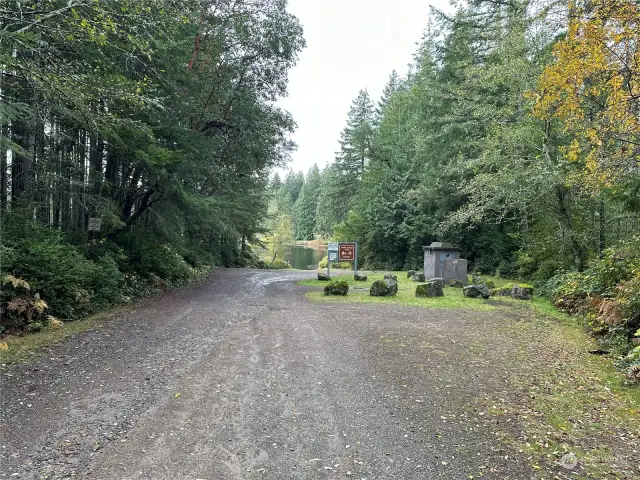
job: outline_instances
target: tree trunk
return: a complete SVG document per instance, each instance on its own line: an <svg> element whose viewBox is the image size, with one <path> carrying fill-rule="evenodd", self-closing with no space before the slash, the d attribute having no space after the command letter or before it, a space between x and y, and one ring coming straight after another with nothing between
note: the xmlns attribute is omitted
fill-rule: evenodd
<svg viewBox="0 0 640 480"><path fill-rule="evenodd" d="M586 256L584 250L577 241L573 227L573 222L567 201L568 190L563 186L556 186L556 195L558 202L558 208L562 220L567 231L574 265L578 271L582 271L584 268L585 260Z"/></svg>

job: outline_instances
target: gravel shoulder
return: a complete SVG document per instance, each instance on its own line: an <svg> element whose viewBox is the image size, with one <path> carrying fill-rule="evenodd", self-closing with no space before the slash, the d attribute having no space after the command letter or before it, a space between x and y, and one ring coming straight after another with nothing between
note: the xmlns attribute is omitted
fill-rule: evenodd
<svg viewBox="0 0 640 480"><path fill-rule="evenodd" d="M102 326L71 337L47 350L45 355L34 363L4 367L1 374L0 418L1 478L186 479L450 479L473 478L520 479L539 478L531 456L505 444L500 424L511 420L486 414L484 400L510 396L510 379L520 367L510 362L519 346L510 329L501 327L513 320L499 313L360 304L322 304L308 301L295 281L312 276L313 272L218 270L204 284L175 290Z"/></svg>

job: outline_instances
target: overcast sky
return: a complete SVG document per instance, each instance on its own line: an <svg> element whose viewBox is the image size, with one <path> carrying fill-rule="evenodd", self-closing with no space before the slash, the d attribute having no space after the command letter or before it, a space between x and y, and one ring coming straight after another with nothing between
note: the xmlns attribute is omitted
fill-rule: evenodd
<svg viewBox="0 0 640 480"><path fill-rule="evenodd" d="M299 127L292 138L298 145L298 150L294 153L290 168L306 171L314 162L322 167L332 160L339 147L338 142L350 104L360 89L366 88L376 102L393 68L404 75L428 21L430 5L447 11L450 0L289 0L289 11L300 19L308 47L301 53L297 66L290 71L289 96L281 101L280 105L292 113Z"/></svg>

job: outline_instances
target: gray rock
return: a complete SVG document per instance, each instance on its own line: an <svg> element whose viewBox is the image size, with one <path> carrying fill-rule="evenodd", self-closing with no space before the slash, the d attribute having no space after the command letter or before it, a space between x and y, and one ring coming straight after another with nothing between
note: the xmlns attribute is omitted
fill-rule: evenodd
<svg viewBox="0 0 640 480"><path fill-rule="evenodd" d="M502 287L504 288L499 288L491 290L491 295L494 296L500 296L511 297L511 288L506 288Z"/></svg>
<svg viewBox="0 0 640 480"><path fill-rule="evenodd" d="M566 453L558 462L558 464L565 469L569 470L573 470L578 464L578 460L574 453Z"/></svg>
<svg viewBox="0 0 640 480"><path fill-rule="evenodd" d="M416 272L413 270L409 270L407 273L407 278L412 278L413 276Z"/></svg>
<svg viewBox="0 0 640 480"><path fill-rule="evenodd" d="M374 296L378 297L389 296L390 292L384 280L377 280L371 285L370 290L370 296Z"/></svg>
<svg viewBox="0 0 640 480"><path fill-rule="evenodd" d="M349 284L345 281L336 280L331 282L324 287L324 295L342 296L346 296L349 290Z"/></svg>
<svg viewBox="0 0 640 480"><path fill-rule="evenodd" d="M471 285L463 288L463 293L465 297L474 298L478 298L480 297L486 299L490 297L490 291L486 285L482 284L483 285Z"/></svg>
<svg viewBox="0 0 640 480"><path fill-rule="evenodd" d="M385 275L384 276L384 281L389 289L391 295L396 295L398 291L398 288L397 275L387 274Z"/></svg>
<svg viewBox="0 0 640 480"><path fill-rule="evenodd" d="M428 281L428 282L432 282L438 285L440 289L443 289L445 285L445 280L442 278L437 277L429 280Z"/></svg>
<svg viewBox="0 0 640 480"><path fill-rule="evenodd" d="M491 290L491 296L500 296L511 297L515 299L522 300L531 300L533 295L533 287L527 285L509 284L507 286Z"/></svg>
<svg viewBox="0 0 640 480"><path fill-rule="evenodd" d="M461 280L457 279L452 279L448 281L447 284L449 287L458 288L462 288L464 287L464 283Z"/></svg>
<svg viewBox="0 0 640 480"><path fill-rule="evenodd" d="M366 275L354 274L354 280L357 281L367 281L368 277Z"/></svg>
<svg viewBox="0 0 640 480"><path fill-rule="evenodd" d="M421 298L425 298L440 297L444 296L444 293L442 285L440 282L431 280L426 283L418 285L416 288L415 296Z"/></svg>
<svg viewBox="0 0 640 480"><path fill-rule="evenodd" d="M513 286L511 292L511 296L516 299L523 300L531 300L533 295L533 287L517 285L517 284Z"/></svg>
<svg viewBox="0 0 640 480"><path fill-rule="evenodd" d="M323 273L318 273L317 276L318 280L321 281L330 281L331 279L329 276Z"/></svg>
<svg viewBox="0 0 640 480"><path fill-rule="evenodd" d="M425 282L425 275L421 272L414 272L412 276L411 277L412 281L417 282Z"/></svg>
<svg viewBox="0 0 640 480"><path fill-rule="evenodd" d="M385 275L383 280L375 281L372 285L370 289L370 296L394 296L398 293L398 288L397 277L394 275Z"/></svg>

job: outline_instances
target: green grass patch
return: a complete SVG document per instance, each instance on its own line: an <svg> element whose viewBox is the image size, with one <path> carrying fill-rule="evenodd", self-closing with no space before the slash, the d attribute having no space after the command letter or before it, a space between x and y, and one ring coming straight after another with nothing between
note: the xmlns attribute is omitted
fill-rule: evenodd
<svg viewBox="0 0 640 480"><path fill-rule="evenodd" d="M384 278L384 272L372 274L365 272L360 272L369 276L367 282L358 282L353 279L353 275L336 275L332 278L347 281L350 287L348 295L344 297L325 296L322 291L312 291L307 293L306 297L313 301L321 301L341 303L367 303L400 305L439 309L454 309L484 311L492 311L496 308L492 300L475 299L464 297L462 289L445 287L445 296L436 298L415 298L416 285L420 284L407 278L406 272L391 272L398 276L398 295L390 297L371 297L368 290L373 282ZM320 281L316 279L299 281L297 285L313 287L324 287L328 282Z"/></svg>
<svg viewBox="0 0 640 480"><path fill-rule="evenodd" d="M26 334L23 336L15 336L11 335L0 339L0 364L7 364L24 363L37 358L39 352L45 347L56 344L75 334L81 333L100 326L106 321L125 311L128 307L122 307L97 314L82 320L64 323L64 327L57 329L46 328L38 332Z"/></svg>

